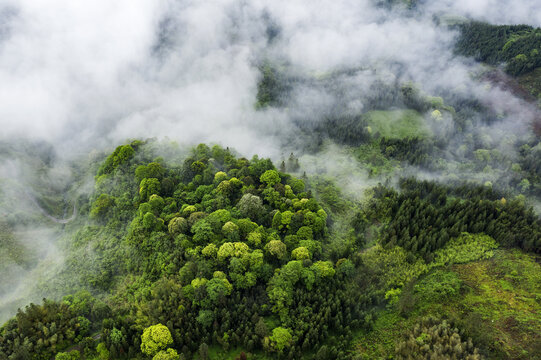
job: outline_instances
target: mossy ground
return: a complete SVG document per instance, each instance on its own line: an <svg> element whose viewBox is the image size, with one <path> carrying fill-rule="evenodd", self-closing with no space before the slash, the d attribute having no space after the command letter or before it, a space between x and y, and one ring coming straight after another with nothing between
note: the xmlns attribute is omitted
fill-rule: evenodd
<svg viewBox="0 0 541 360"><path fill-rule="evenodd" d="M409 109L407 110L373 111L368 112L364 115L373 133L378 132L382 137L391 138L396 138L400 139L410 137L424 138L430 136L431 132L426 126L424 119L420 113L414 110Z"/></svg>
<svg viewBox="0 0 541 360"><path fill-rule="evenodd" d="M399 309L394 307L380 310L372 332L360 331L354 343L353 351L368 359L384 359L392 357L396 341L421 318L430 315L459 320L459 324L489 359L541 359L541 266L537 257L517 250L496 250L493 258L450 267L442 270L455 272L462 281L460 294L442 301L422 300L418 297L412 296L413 308L408 314L400 313Z"/></svg>

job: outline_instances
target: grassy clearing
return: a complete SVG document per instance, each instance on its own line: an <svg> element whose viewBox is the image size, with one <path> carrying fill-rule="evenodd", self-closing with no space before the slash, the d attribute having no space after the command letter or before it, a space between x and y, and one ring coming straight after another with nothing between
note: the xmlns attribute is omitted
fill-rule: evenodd
<svg viewBox="0 0 541 360"><path fill-rule="evenodd" d="M423 138L431 136L430 130L426 127L424 119L420 113L414 110L406 110L376 111L367 112L365 115L367 122L371 128L373 133L379 132L380 135L387 138L399 138L416 137Z"/></svg>
<svg viewBox="0 0 541 360"><path fill-rule="evenodd" d="M382 310L378 316L371 331L367 331L363 330L357 334L357 338L354 342L354 352L359 354L362 359L388 359L390 355L394 353L395 340L414 323L400 316L395 310Z"/></svg>
<svg viewBox="0 0 541 360"><path fill-rule="evenodd" d="M421 318L430 315L458 320L459 325L489 359L541 359L541 266L534 255L527 254L517 250L494 250L494 258L436 269L416 282L417 286L410 286L405 288L397 305L380 311L372 332L359 332L354 343L354 351L367 359L386 359L394 353L395 341ZM461 283L459 293L440 291L446 286L449 279L457 277ZM427 297L417 291L431 287L443 296ZM438 279L443 279L441 283L435 283Z"/></svg>

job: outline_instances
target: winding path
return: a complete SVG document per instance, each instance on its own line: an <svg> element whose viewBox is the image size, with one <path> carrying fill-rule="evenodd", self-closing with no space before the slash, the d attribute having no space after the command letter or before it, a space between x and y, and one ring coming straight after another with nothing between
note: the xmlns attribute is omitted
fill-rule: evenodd
<svg viewBox="0 0 541 360"><path fill-rule="evenodd" d="M44 216L48 218L52 221L56 223L62 224L66 224L71 221L75 219L77 215L77 212L76 203L74 203L73 208L73 212L71 216L69 218L65 219L59 219L54 217L45 211L40 205L37 200L32 194L25 190L24 192L25 194L28 198L40 211Z"/></svg>

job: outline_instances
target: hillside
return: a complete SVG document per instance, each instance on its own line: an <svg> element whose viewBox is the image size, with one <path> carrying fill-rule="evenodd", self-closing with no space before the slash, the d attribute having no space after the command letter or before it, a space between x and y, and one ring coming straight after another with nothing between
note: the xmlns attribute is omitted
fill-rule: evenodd
<svg viewBox="0 0 541 360"><path fill-rule="evenodd" d="M336 186L317 178L307 182L277 170L269 159L237 158L231 150L200 145L187 153L153 141L136 141L119 147L97 166L95 189L81 206L76 223L66 224L70 239L65 246L67 268L57 276L60 283L78 278L85 287L72 295L27 306L0 329L2 355L8 358L39 358L81 356L85 358L195 358L313 358L322 359L382 356L393 352L404 353L398 339L406 335L423 316L438 315L436 322L447 319L460 328L459 333L474 356L490 358L524 357L537 351L539 319L536 315L539 265L519 250L492 250L497 247L516 247L538 252L541 247L541 224L521 202L499 200L496 193L471 187L445 187L428 182L404 181L400 193L380 185L370 190L369 201L349 204ZM496 298L470 315L461 312L461 305L466 308L486 297L482 292L493 292L517 306L509 313ZM498 324L485 333L468 326L469 316L493 317L497 314ZM434 308L442 296L450 301L445 309ZM495 347L493 339L507 338ZM23 261L20 255L12 254L15 261ZM159 331L159 335L144 335L151 331ZM485 263L495 255L496 263ZM159 155L168 153L168 161ZM387 337L386 330L396 335Z"/></svg>

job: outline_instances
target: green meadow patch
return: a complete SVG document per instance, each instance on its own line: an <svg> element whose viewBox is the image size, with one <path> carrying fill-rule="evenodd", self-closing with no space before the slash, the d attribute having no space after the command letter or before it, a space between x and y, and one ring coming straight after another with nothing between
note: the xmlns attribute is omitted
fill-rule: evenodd
<svg viewBox="0 0 541 360"><path fill-rule="evenodd" d="M372 133L378 132L382 137L391 138L398 138L398 139L411 137L422 138L428 137L432 135L431 131L426 126L423 116L419 112L409 109L407 110L373 111L367 112L364 116L371 129Z"/></svg>

